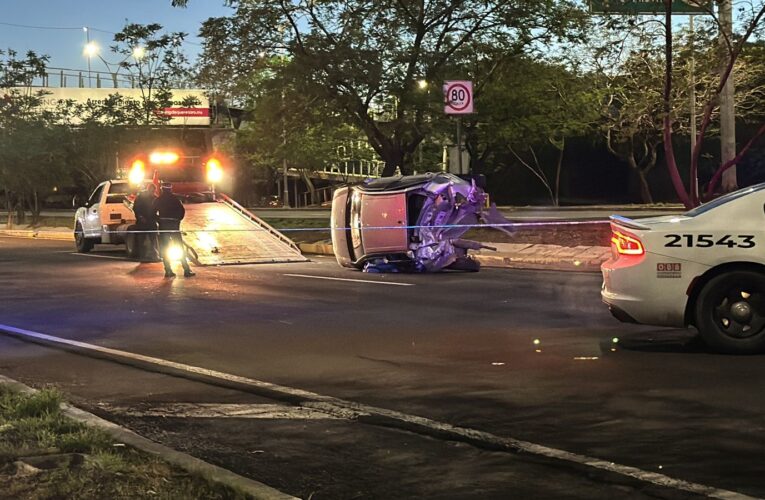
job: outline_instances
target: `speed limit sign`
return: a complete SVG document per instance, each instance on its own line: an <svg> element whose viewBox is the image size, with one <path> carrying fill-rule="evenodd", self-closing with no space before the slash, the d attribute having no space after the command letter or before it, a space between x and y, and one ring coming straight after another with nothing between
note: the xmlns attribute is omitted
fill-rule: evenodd
<svg viewBox="0 0 765 500"><path fill-rule="evenodd" d="M443 88L444 90L445 106L444 110L446 114L470 114L474 112L473 99L473 92L472 81L445 81Z"/></svg>

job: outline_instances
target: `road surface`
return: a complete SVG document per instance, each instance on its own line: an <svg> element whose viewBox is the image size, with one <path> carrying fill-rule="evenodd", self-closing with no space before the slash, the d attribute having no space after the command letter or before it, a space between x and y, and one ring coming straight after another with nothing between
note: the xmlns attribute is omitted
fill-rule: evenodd
<svg viewBox="0 0 765 500"><path fill-rule="evenodd" d="M765 496L762 380L765 372L762 356L734 357L707 353L690 332L621 324L612 319L599 300L600 277L596 274L487 269L477 273L447 273L435 275L369 275L339 268L330 258L309 263L199 268L196 278L163 280L161 265L129 262L115 248L103 247L91 255L76 255L67 243L0 237L0 324L90 345L216 371L240 381L240 390L227 383L205 383L89 356L87 347L77 354L0 335L0 373L36 386L56 385L77 404L163 443L303 498L687 498L695 492ZM332 411L316 411L316 405L293 403L314 399L331 401Z"/></svg>

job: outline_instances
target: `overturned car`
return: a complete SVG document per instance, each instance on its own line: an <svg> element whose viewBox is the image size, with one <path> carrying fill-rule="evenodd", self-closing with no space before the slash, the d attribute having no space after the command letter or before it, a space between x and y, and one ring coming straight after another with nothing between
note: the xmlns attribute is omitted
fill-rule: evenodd
<svg viewBox="0 0 765 500"><path fill-rule="evenodd" d="M331 217L332 239L335 256L340 266L361 269L370 272L431 272L449 269L478 271L480 264L467 254L470 249L490 248L478 242L461 239L462 235L477 224L497 224L507 222L494 207L485 209L487 194L472 180L467 180L448 173L428 173L420 175L393 177L369 180L359 185L340 188L334 192Z"/></svg>

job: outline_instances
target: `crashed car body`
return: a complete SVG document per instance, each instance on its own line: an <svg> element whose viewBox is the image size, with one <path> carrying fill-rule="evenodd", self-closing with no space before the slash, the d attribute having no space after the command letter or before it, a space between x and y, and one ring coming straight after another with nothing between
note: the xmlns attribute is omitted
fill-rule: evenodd
<svg viewBox="0 0 765 500"><path fill-rule="evenodd" d="M375 271L398 271L431 272L446 269L478 270L480 264L468 256L468 249L485 248L482 244L459 238L471 227L481 222L490 222L500 216L496 210L485 210L486 194L473 180L469 181L448 173L427 173L413 176L400 176L370 180L358 185L340 188L334 192L331 217L332 239L335 256L340 266Z"/></svg>

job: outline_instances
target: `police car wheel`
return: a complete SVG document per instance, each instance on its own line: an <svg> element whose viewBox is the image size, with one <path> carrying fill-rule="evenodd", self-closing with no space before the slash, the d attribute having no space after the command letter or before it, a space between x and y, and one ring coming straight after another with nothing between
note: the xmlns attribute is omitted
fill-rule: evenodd
<svg viewBox="0 0 765 500"><path fill-rule="evenodd" d="M87 253L94 248L94 244L93 240L85 237L81 224L77 223L74 234L76 247L79 253Z"/></svg>
<svg viewBox="0 0 765 500"><path fill-rule="evenodd" d="M697 301L695 313L696 325L703 339L709 346L717 351L734 354L749 354L765 351L765 274L756 272L742 270L729 272L712 278L702 289Z"/></svg>

